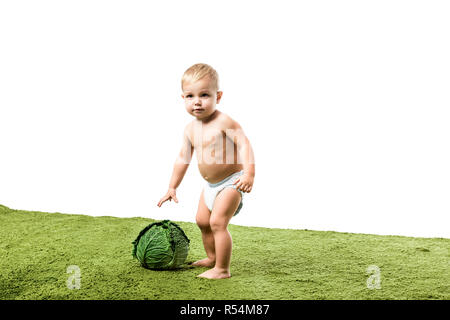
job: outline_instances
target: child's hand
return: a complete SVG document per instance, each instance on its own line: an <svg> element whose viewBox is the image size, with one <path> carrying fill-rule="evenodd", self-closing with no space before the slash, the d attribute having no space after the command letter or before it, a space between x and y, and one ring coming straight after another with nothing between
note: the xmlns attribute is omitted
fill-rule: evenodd
<svg viewBox="0 0 450 320"><path fill-rule="evenodd" d="M249 193L252 189L253 184L254 180L254 177L246 174L241 175L243 176L238 177L234 183L232 184L236 185L236 189Z"/></svg>
<svg viewBox="0 0 450 320"><path fill-rule="evenodd" d="M174 189L169 188L169 189L164 197L161 198L157 205L159 206L157 207L161 207L162 204L168 200L171 201L173 199L177 204L178 202L178 200L176 196L176 190Z"/></svg>

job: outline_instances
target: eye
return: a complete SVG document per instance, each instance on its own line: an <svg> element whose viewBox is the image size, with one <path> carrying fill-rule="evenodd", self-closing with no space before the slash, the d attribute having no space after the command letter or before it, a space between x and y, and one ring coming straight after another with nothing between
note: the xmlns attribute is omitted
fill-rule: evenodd
<svg viewBox="0 0 450 320"><path fill-rule="evenodd" d="M206 97L204 96L208 97L210 95L206 93L205 93L201 95L203 96L201 97Z"/></svg>
<svg viewBox="0 0 450 320"><path fill-rule="evenodd" d="M192 96L193 95L190 94L186 95L186 98L191 98Z"/></svg>

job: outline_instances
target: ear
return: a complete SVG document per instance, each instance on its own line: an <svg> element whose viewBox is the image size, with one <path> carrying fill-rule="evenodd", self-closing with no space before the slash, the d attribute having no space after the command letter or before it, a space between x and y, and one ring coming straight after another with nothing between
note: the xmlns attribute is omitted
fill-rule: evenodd
<svg viewBox="0 0 450 320"><path fill-rule="evenodd" d="M216 103L219 103L223 94L223 92L221 91L217 91L217 98Z"/></svg>
<svg viewBox="0 0 450 320"><path fill-rule="evenodd" d="M184 99L184 94L181 94L182 99L184 100L185 98Z"/></svg>

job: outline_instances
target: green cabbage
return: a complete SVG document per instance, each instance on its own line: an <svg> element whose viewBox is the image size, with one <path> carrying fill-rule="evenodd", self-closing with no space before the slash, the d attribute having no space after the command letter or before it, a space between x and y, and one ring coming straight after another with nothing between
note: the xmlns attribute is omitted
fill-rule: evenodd
<svg viewBox="0 0 450 320"><path fill-rule="evenodd" d="M189 251L189 240L183 230L176 224L168 219L150 224L141 231L136 239L131 243L134 245L132 254L140 263L144 267L150 269L174 269L179 267L184 263Z"/></svg>

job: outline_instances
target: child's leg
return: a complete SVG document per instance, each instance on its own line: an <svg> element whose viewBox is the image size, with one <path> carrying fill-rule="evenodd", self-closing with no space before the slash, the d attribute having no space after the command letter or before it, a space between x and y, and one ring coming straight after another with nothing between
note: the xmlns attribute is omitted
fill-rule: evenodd
<svg viewBox="0 0 450 320"><path fill-rule="evenodd" d="M197 224L201 231L204 248L206 252L207 258L195 262L191 265L197 266L204 267L213 267L215 264L215 250L214 237L210 225L210 221L211 213L206 205L204 200L203 191L202 191L199 202L196 216L196 220Z"/></svg>
<svg viewBox="0 0 450 320"><path fill-rule="evenodd" d="M225 188L216 197L210 220L210 225L214 238L216 263L213 269L211 269L200 275L198 277L213 278L226 278L231 276L230 272L230 268L232 245L232 239L227 227L230 220L234 214L241 200L241 196L239 192L232 188Z"/></svg>

